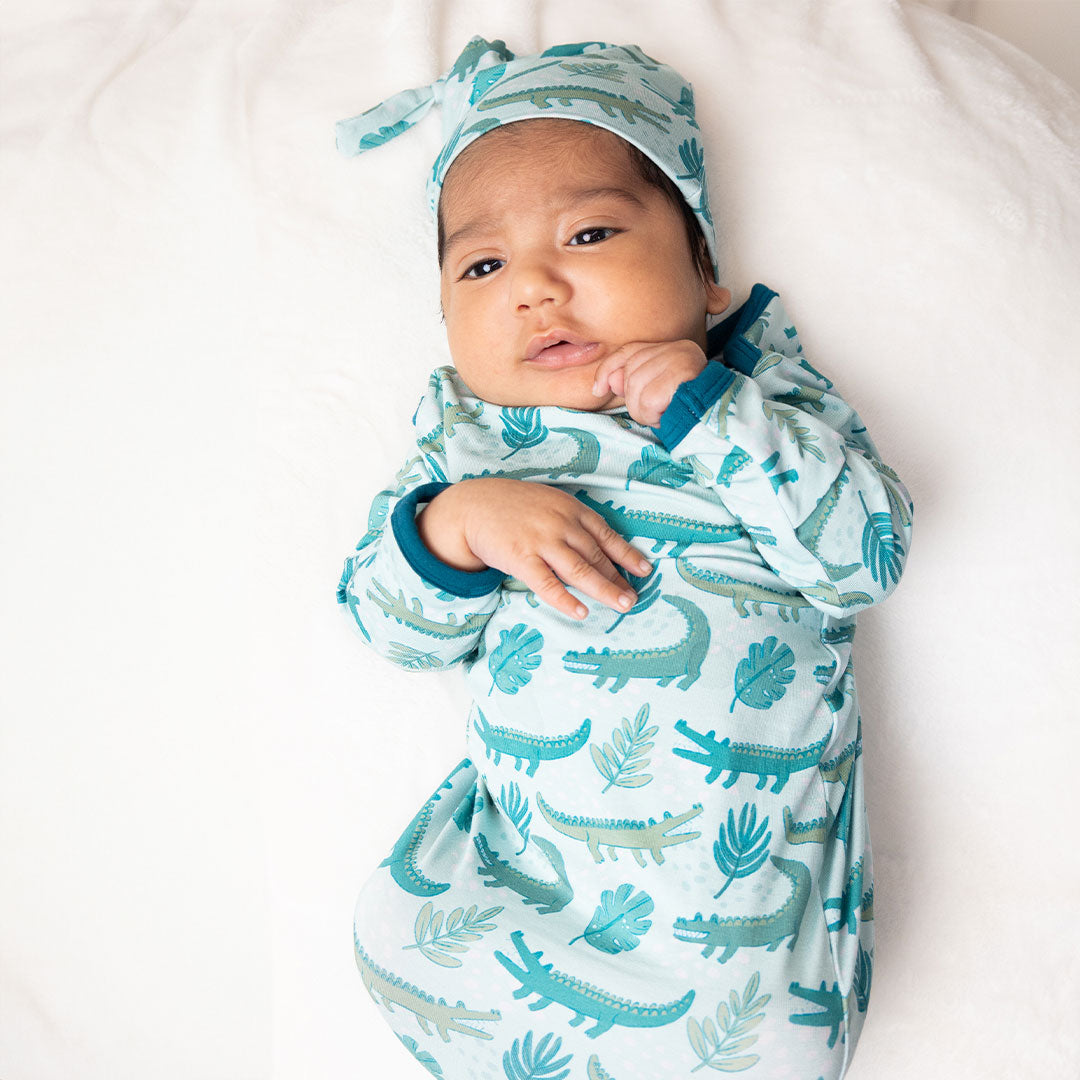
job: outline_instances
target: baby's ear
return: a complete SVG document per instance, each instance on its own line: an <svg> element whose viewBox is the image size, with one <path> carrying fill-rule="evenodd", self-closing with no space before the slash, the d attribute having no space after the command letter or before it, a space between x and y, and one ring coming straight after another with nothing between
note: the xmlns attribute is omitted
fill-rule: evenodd
<svg viewBox="0 0 1080 1080"><path fill-rule="evenodd" d="M731 300L731 291L711 281L706 281L706 310L713 315L719 315L729 307Z"/></svg>

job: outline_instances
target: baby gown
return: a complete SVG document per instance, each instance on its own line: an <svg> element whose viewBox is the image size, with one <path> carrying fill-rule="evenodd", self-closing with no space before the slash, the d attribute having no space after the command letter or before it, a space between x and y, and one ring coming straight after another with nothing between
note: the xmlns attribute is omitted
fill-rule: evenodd
<svg viewBox="0 0 1080 1080"><path fill-rule="evenodd" d="M757 284L746 303L708 333L709 362L700 376L680 386L658 429L638 425L624 408L595 413L558 407L499 407L476 398L450 366L436 369L414 417L416 452L372 503L367 532L347 561L338 592L366 643L408 672L462 667L473 700L466 722L466 753L422 806L360 891L354 921L355 955L363 983L400 1039L430 1074L450 1080L656 1080L700 1071L745 1072L753 1079L833 1080L846 1071L867 1009L873 965L873 878L863 791L859 710L851 658L857 611L886 597L898 583L909 545L913 508L907 489L880 457L858 416L807 360L777 294ZM571 588L590 610L581 623L540 602L524 583L493 568L471 573L450 567L424 548L413 521L420 505L453 482L487 474L559 486L590 507L653 560L648 578L628 577L639 595L631 612L620 613Z"/></svg>

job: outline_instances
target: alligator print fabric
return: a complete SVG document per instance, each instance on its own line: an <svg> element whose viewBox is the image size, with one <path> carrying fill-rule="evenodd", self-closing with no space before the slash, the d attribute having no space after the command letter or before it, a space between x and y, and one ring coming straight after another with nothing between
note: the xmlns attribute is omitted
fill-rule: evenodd
<svg viewBox="0 0 1080 1080"><path fill-rule="evenodd" d="M655 1080L709 1069L761 1078L838 1078L845 1072L866 1014L874 962L872 863L863 794L860 717L851 657L857 611L885 598L898 584L910 542L913 506L902 482L882 461L858 416L807 360L777 294L758 284L742 307L709 332L709 363L702 375L680 387L658 430L637 425L624 408L595 414L555 407L507 408L479 401L449 366L435 371L414 418L417 449L371 506L367 532L347 561L338 594L366 643L409 672L462 667L473 701L466 723L464 757L419 809L361 891L355 913L355 953L363 983L403 1043L432 1075L450 1080ZM646 579L631 578L639 601L623 615L585 597L591 613L581 624L538 602L525 584L494 569L469 574L447 566L422 547L414 522L417 509L449 483L486 474L564 487L651 555L655 569Z"/></svg>

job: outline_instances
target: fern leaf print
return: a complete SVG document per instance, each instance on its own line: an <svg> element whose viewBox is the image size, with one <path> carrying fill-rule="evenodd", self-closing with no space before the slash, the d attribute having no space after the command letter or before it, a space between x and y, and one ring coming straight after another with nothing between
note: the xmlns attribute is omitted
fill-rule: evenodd
<svg viewBox="0 0 1080 1080"><path fill-rule="evenodd" d="M795 679L794 655L789 645L778 643L776 636L769 636L763 642L750 644L748 655L737 665L734 682L735 696L728 711L733 713L736 701L740 700L749 707L762 710L768 709L786 693L787 685Z"/></svg>
<svg viewBox="0 0 1080 1080"><path fill-rule="evenodd" d="M646 610L660 598L661 572L654 567L650 573L642 578L625 571L621 571L637 595L637 600L631 608L624 612L620 613L605 633L610 633L626 618Z"/></svg>
<svg viewBox="0 0 1080 1080"><path fill-rule="evenodd" d="M775 420L786 433L802 454L809 454L823 463L827 460L822 450L817 446L818 436L799 421L803 414L796 408L780 408L766 400L761 407L767 420Z"/></svg>
<svg viewBox="0 0 1080 1080"><path fill-rule="evenodd" d="M714 894L714 899L720 897L735 879L748 876L760 868L768 855L772 832L767 830L769 817L765 817L758 827L756 823L757 809L751 804L747 803L741 808L737 826L733 810L729 808L726 828L721 828L718 839L713 846L713 855L718 868L726 875L727 880L720 890Z"/></svg>
<svg viewBox="0 0 1080 1080"><path fill-rule="evenodd" d="M764 1017L764 1009L771 997L770 993L755 997L760 983L760 972L755 972L748 981L741 999L733 990L728 1002L720 1001L716 1011L716 1024L708 1017L701 1023L692 1017L687 1023L687 1033L691 1045L700 1062L690 1072L706 1067L722 1072L740 1072L752 1068L760 1059L760 1055L743 1053L756 1043L758 1036L751 1033Z"/></svg>
<svg viewBox="0 0 1080 1080"><path fill-rule="evenodd" d="M600 794L606 793L612 786L635 788L644 786L652 780L652 775L640 771L650 762L649 753L654 745L650 740L660 729L656 726L646 727L649 715L649 706L647 702L640 709L632 722L624 718L621 727L614 729L611 743L604 743L602 748L595 743L590 744L590 751L595 767L608 782Z"/></svg>
<svg viewBox="0 0 1080 1080"><path fill-rule="evenodd" d="M901 561L904 554L902 539L892 528L892 518L888 512L871 513L867 507L861 490L858 495L867 518L862 537L862 562L869 569L875 581L885 587L891 579L898 581L901 573Z"/></svg>
<svg viewBox="0 0 1080 1080"><path fill-rule="evenodd" d="M532 677L531 672L539 666L542 658L540 653L544 639L540 632L520 623L509 630L500 630L500 644L488 655L488 666L493 679L489 694L497 687L506 694L516 694Z"/></svg>
<svg viewBox="0 0 1080 1080"><path fill-rule="evenodd" d="M565 1067L574 1055L568 1054L561 1058L557 1058L562 1044L562 1039L551 1032L541 1038L534 1049L532 1045L532 1031L530 1030L522 1041L515 1039L510 1050L503 1054L503 1067L507 1080L566 1080L571 1070Z"/></svg>
<svg viewBox="0 0 1080 1080"><path fill-rule="evenodd" d="M467 942L480 940L483 933L497 929L497 924L488 921L504 909L501 905L478 912L475 903L466 910L460 907L456 908L446 917L442 911L435 911L433 903L429 900L421 908L414 925L415 944L403 946L402 949L418 949L427 959L440 966L450 968L460 967L462 962L456 956L447 954L467 952L468 948Z"/></svg>
<svg viewBox="0 0 1080 1080"><path fill-rule="evenodd" d="M606 953L615 954L636 948L640 939L653 924L647 917L654 910L654 903L650 896L642 890L634 894L635 886L631 883L624 883L615 891L606 888L601 895L601 901L585 931L569 941L570 946L582 938L595 948Z"/></svg>

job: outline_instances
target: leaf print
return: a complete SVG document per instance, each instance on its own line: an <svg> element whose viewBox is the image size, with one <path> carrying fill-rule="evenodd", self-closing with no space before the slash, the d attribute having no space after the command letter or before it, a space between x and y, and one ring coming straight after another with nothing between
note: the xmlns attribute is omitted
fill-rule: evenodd
<svg viewBox="0 0 1080 1080"><path fill-rule="evenodd" d="M497 929L497 925L489 920L504 909L501 905L478 912L475 903L466 911L459 907L450 912L443 927L444 915L443 911L434 911L434 904L430 900L421 907L414 925L415 944L403 946L403 950L418 948L427 959L443 967L460 967L462 962L457 957L445 954L465 952L469 947L462 942L480 940L483 932Z"/></svg>
<svg viewBox="0 0 1080 1080"><path fill-rule="evenodd" d="M511 451L500 460L505 460L522 449L530 448L539 444L548 436L548 430L540 418L540 409L533 407L501 408L500 417L503 424L502 440L507 446L511 447Z"/></svg>
<svg viewBox="0 0 1080 1080"><path fill-rule="evenodd" d="M869 569L875 581L887 588L890 577L898 582L901 572L901 562L904 552L901 536L892 529L892 519L890 514L884 511L870 514L861 491L859 495L867 520L862 537L862 562Z"/></svg>
<svg viewBox="0 0 1080 1080"><path fill-rule="evenodd" d="M667 452L651 444L647 444L642 451L639 460L631 464L627 470L627 480L626 487L628 490L632 479L654 484L674 488L683 486L693 479L693 467L685 462L675 463Z"/></svg>
<svg viewBox="0 0 1080 1080"><path fill-rule="evenodd" d="M527 796L522 800L520 788L516 782L511 782L509 796L505 785L501 786L499 802L507 816L512 822L524 841L522 849L515 854L519 855L523 853L528 843L530 825L532 817Z"/></svg>
<svg viewBox="0 0 1080 1080"><path fill-rule="evenodd" d="M818 436L812 433L809 428L799 422L799 418L803 415L797 408L781 408L767 401L762 401L762 410L767 420L776 420L782 430L786 431L792 442L797 445L801 453L810 454L823 463L827 460L821 448L812 444L818 442Z"/></svg>
<svg viewBox="0 0 1080 1080"><path fill-rule="evenodd" d="M639 940L652 925L652 921L646 917L654 910L654 904L650 896L642 890L632 896L635 887L631 882L619 886L616 892L606 888L601 895L601 901L585 931L569 941L570 946L583 938L596 949L611 954L632 950L639 944Z"/></svg>
<svg viewBox="0 0 1080 1080"><path fill-rule="evenodd" d="M868 1005L872 980L873 950L866 952L860 942L858 948L857 964L852 986L855 992L858 1011L866 1011Z"/></svg>
<svg viewBox="0 0 1080 1080"><path fill-rule="evenodd" d="M638 577L627 571L617 568L622 575L626 578L637 594L638 599L632 607L625 612L620 613L604 633L609 633L617 627L623 619L646 610L660 597L661 575L660 571L655 567L644 577Z"/></svg>
<svg viewBox="0 0 1080 1080"><path fill-rule="evenodd" d="M734 879L748 876L761 866L768 854L771 831L766 832L769 818L765 817L760 826L756 827L756 807L746 802L743 806L736 826L733 809L729 808L726 831L722 826L718 839L713 846L713 856L718 867L727 877L727 881L719 891L713 895L717 898L727 889Z"/></svg>
<svg viewBox="0 0 1080 1080"><path fill-rule="evenodd" d="M633 722L624 717L621 727L614 730L613 737L614 747L609 743L604 743L602 749L595 743L590 744L590 752L596 769L609 781L600 794L606 793L612 785L627 788L635 788L645 786L653 779L652 775L640 772L650 761L648 754L655 746L650 740L660 729L656 726L645 728L649 715L649 706L647 702L639 710Z"/></svg>
<svg viewBox="0 0 1080 1080"><path fill-rule="evenodd" d="M389 659L400 666L408 670L428 670L438 668L443 666L442 662L434 652L423 652L413 647L403 643L391 641L389 645Z"/></svg>
<svg viewBox="0 0 1080 1080"><path fill-rule="evenodd" d="M540 654L544 639L540 632L520 623L509 630L500 630L500 645L492 650L488 658L488 665L494 681L488 695L497 687L504 693L514 694L532 678L531 671L538 667L542 658Z"/></svg>
<svg viewBox="0 0 1080 1080"><path fill-rule="evenodd" d="M742 659L735 670L735 696L728 711L733 713L736 700L740 700L750 707L757 709L768 709L786 693L786 686L795 678L794 655L789 645L779 644L776 636L769 636L761 643L750 644L747 658Z"/></svg>
<svg viewBox="0 0 1080 1080"><path fill-rule="evenodd" d="M554 1060L561 1047L561 1038L549 1033L538 1042L534 1051L532 1045L532 1032L530 1029L521 1044L516 1038L510 1051L504 1052L502 1063L507 1080L565 1080L571 1070L562 1068L571 1061L573 1054L568 1054L563 1058ZM555 1041L548 1050L548 1043L553 1037Z"/></svg>
<svg viewBox="0 0 1080 1080"><path fill-rule="evenodd" d="M416 1040L408 1036L396 1033L401 1041L417 1060L422 1065L433 1075L437 1077L443 1077L443 1072L441 1067L431 1054L424 1050L420 1049Z"/></svg>
<svg viewBox="0 0 1080 1080"><path fill-rule="evenodd" d="M692 1048L701 1061L691 1071L705 1067L724 1072L739 1072L750 1068L761 1059L757 1054L741 1055L744 1051L756 1043L758 1035L748 1033L764 1019L764 1007L772 997L769 993L755 998L760 982L759 973L755 972L748 981L741 1000L733 990L730 995L730 1011L727 1003L721 1000L716 1011L717 1022L723 1038L709 1017L702 1024L692 1017L688 1022L687 1034Z"/></svg>

